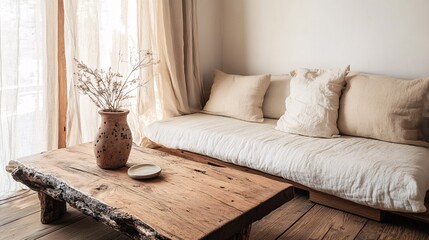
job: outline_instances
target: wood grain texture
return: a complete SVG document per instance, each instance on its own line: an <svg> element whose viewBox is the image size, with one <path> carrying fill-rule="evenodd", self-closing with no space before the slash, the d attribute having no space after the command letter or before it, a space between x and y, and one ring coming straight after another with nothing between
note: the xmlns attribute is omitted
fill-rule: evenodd
<svg viewBox="0 0 429 240"><path fill-rule="evenodd" d="M364 225L367 219L333 209L324 207L320 205L316 205L303 217L282 235L277 239L352 239L357 235ZM302 229L306 229L306 231L302 231Z"/></svg>
<svg viewBox="0 0 429 240"><path fill-rule="evenodd" d="M252 227L252 233L250 239L255 240L263 239L266 240L272 240L276 239L294 224L312 208L315 204L307 200L308 199L306 196L298 195L293 199L286 204L283 205L274 211L268 216L254 223Z"/></svg>
<svg viewBox="0 0 429 240"><path fill-rule="evenodd" d="M38 191L42 191L57 200L66 202L80 211L133 238L166 239L192 239L196 238L217 239L225 239L241 231L255 221L263 217L293 197L293 190L290 184L229 168L224 168L198 163L151 149L133 148L128 166L115 171L103 170L96 166L91 143L64 149L56 150L16 161L11 161L8 168L15 179ZM143 182L131 179L126 174L127 168L137 163L151 163L159 165L162 169L161 177Z"/></svg>
<svg viewBox="0 0 429 240"><path fill-rule="evenodd" d="M328 232L327 232L323 238L324 240L333 239L331 240L344 239L354 239L356 236L360 231L367 221L367 219L363 218L350 214L342 212L341 213L333 222L331 227Z"/></svg>
<svg viewBox="0 0 429 240"><path fill-rule="evenodd" d="M69 210L62 218L58 220L51 224L42 224L40 221L40 212L37 212L24 217L0 227L0 233L1 239L36 239L43 236L51 233L68 225L80 220L84 218L85 216L76 210Z"/></svg>
<svg viewBox="0 0 429 240"><path fill-rule="evenodd" d="M378 221L382 220L384 216L383 211L365 206L343 199L327 194L312 190L310 193L310 200L317 203L334 208L345 211L374 220Z"/></svg>
<svg viewBox="0 0 429 240"><path fill-rule="evenodd" d="M425 239L425 240L429 239L429 228L428 224L411 220L404 219L403 217L397 216L393 216L387 220L384 228L378 239L381 240L387 240L406 239L421 240Z"/></svg>
<svg viewBox="0 0 429 240"><path fill-rule="evenodd" d="M85 217L85 218L81 220L57 230L38 239L39 240L53 240L64 239L71 240L92 239L90 240L97 239L106 239L125 240L129 240L130 238L118 232L108 228L103 225L102 226L95 220L89 217Z"/></svg>
<svg viewBox="0 0 429 240"><path fill-rule="evenodd" d="M6 193L2 195L0 195L1 199L0 200L0 205L7 203L11 201L25 197L30 195L34 195L34 191L32 191L29 189L23 189L16 192L8 193Z"/></svg>
<svg viewBox="0 0 429 240"><path fill-rule="evenodd" d="M34 239L41 237L40 239L50 239L54 240L63 239L111 239L122 240L131 239L126 236L105 226L91 218L84 215L72 208L61 220L55 221L51 224L42 224L36 221L40 214L40 204L37 192L26 190L24 194L20 194L21 198L12 198L6 203L0 205L0 239ZM24 227L31 224L30 228ZM15 238L6 238L11 236Z"/></svg>
<svg viewBox="0 0 429 240"><path fill-rule="evenodd" d="M82 214L73 208L69 208L67 213L63 218L50 224L42 224L38 221L39 215L39 202L37 198L37 194L33 192L30 197L10 200L7 204L0 205L0 221L6 216L10 219L16 219L4 225L0 225L0 239L40 239L46 240L69 239L80 239L103 240L118 239L125 240L129 238ZM330 208L315 204L308 200L308 196L301 191L296 191L297 196L259 221L254 223L250 235L251 239L264 240L275 239L293 226L300 224L309 218L313 218L314 211L297 211L300 209L312 208L318 206L325 209ZM387 220L381 223L376 221L368 220L355 238L358 240L369 239L367 240L377 239L381 236L386 239L407 240L414 236L418 239L429 239L429 233L426 233L427 225L398 216L393 216L393 219L387 216ZM342 221L343 215L337 214L328 216L320 221L338 222ZM309 232L309 228L301 227L296 230L302 233L296 233L297 236L305 236L304 232ZM73 214L80 216L80 218L70 219ZM281 233L272 238L277 231ZM347 221L344 226L339 228L347 228ZM261 228L261 222L264 222L264 228ZM318 239L322 239L328 235L326 234ZM330 217L339 218L335 220ZM21 209L23 211L14 211ZM405 230L404 234L400 233ZM26 214L27 210L30 214ZM273 229L273 233L269 232Z"/></svg>
<svg viewBox="0 0 429 240"><path fill-rule="evenodd" d="M358 240L367 240L378 239L384 230L385 224L378 222L370 220L368 220L364 227L361 230L355 239Z"/></svg>
<svg viewBox="0 0 429 240"><path fill-rule="evenodd" d="M58 49L57 53L58 63L58 148L62 148L66 147L66 126L67 104L67 90L66 67L65 49L64 32L64 0L58 0Z"/></svg>
<svg viewBox="0 0 429 240"><path fill-rule="evenodd" d="M40 212L40 204L37 195L33 190L32 193L21 198L15 198L11 199L11 201L4 203L0 206L1 211L0 212L0 227L14 221L18 220L29 215Z"/></svg>

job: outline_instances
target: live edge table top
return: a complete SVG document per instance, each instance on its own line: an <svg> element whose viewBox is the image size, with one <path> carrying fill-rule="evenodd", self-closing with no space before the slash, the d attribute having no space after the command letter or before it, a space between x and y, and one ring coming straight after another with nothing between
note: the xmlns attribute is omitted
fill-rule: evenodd
<svg viewBox="0 0 429 240"><path fill-rule="evenodd" d="M103 170L95 164L92 144L88 143L64 149L56 150L9 162L8 169L16 180L22 182L33 189L49 196L55 201L68 203L82 212L135 239L226 239L234 236L257 220L263 217L293 197L292 185L255 174L225 167L219 167L192 161L155 150L137 147L133 148L127 166L117 170ZM127 171L130 166L142 163L158 164L163 170L158 178L142 181L134 180L128 177Z"/></svg>

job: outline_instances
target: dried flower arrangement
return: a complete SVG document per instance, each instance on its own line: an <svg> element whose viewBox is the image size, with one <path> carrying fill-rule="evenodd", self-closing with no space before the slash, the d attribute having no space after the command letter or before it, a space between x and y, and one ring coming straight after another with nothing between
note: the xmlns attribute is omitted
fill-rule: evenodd
<svg viewBox="0 0 429 240"><path fill-rule="evenodd" d="M117 112L122 111L123 103L126 99L132 98L131 93L136 89L144 85L142 84L139 77L139 74L135 74L135 72L141 69L157 63L154 59L153 53L149 51L139 51L138 54L130 54L129 62L131 69L127 77L123 81L123 75L118 72L113 72L111 67L106 71L102 69L93 69L89 67L82 61L75 60L78 70L75 74L77 77L77 82L76 86L82 94L87 95L96 105L100 109L107 112Z"/></svg>

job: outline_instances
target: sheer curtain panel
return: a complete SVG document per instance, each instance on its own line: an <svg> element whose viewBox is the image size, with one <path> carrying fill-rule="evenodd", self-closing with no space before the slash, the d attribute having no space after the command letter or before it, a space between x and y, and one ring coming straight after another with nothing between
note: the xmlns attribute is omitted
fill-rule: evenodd
<svg viewBox="0 0 429 240"><path fill-rule="evenodd" d="M117 71L126 76L130 70L129 59L131 54L137 54L137 27L136 2L125 0L120 1L96 0L89 1L85 0L72 0L64 2L65 26L65 43L67 70L68 94L67 129L67 145L69 146L93 140L98 129L100 118L95 104L85 95L80 94L76 86L77 79L74 73L77 69L73 59L75 58L86 63L89 67L107 70L111 67L113 71ZM133 101L127 104L131 111L128 118L131 125L133 119L138 118L133 110L136 106L134 98ZM143 82L150 76L141 76Z"/></svg>
<svg viewBox="0 0 429 240"><path fill-rule="evenodd" d="M8 161L17 158L57 148L58 138L57 51L57 1L50 1L28 0L23 1L15 0L0 0L0 137L0 199L9 193L20 189L21 185L15 182L5 170Z"/></svg>
<svg viewBox="0 0 429 240"><path fill-rule="evenodd" d="M140 71L140 80L146 84L134 92L135 97L127 104L130 111L128 121L132 130L134 142L140 144L143 138L142 128L155 120L194 112L201 110L202 94L202 82L199 70L196 13L196 0L123 0L119 1L99 0L67 0L65 4L65 36L68 88L68 98L67 146L85 142L92 141L98 127L99 121L97 110L92 102L87 97L79 94L75 86L76 80L73 74L76 70L73 58L81 59L91 67L107 69L111 66L115 70L126 75L130 70L126 60L138 50L151 50L160 63Z"/></svg>

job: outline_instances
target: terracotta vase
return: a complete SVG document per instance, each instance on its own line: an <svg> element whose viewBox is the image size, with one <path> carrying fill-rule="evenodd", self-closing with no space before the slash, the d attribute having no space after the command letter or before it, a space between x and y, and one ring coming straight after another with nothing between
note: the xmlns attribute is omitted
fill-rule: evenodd
<svg viewBox="0 0 429 240"><path fill-rule="evenodd" d="M126 163L129 157L132 146L132 136L127 120L127 116L130 110L125 110L118 112L108 112L101 110L98 112L101 116L101 123L94 141L94 153L96 158L96 162L99 167L105 169L116 169L125 166Z"/></svg>

